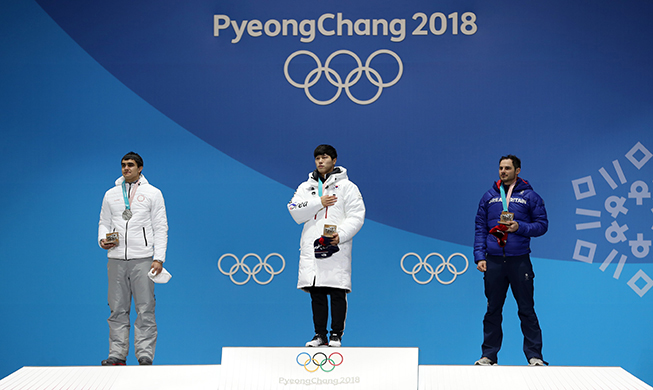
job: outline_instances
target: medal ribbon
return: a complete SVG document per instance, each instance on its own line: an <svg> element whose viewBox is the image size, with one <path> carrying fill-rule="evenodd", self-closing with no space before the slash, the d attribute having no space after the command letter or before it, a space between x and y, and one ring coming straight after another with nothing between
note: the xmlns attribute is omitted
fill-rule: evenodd
<svg viewBox="0 0 653 390"><path fill-rule="evenodd" d="M126 184L123 180L122 187L123 194L126 210L130 210L130 205L132 202L135 195L137 189L140 184L140 180L136 182L136 183L131 190L131 193L128 198L126 187Z"/></svg>
<svg viewBox="0 0 653 390"><path fill-rule="evenodd" d="M318 178L318 196L321 197L322 197L323 191L323 183L321 178L319 176Z"/></svg>
<svg viewBox="0 0 653 390"><path fill-rule="evenodd" d="M508 208L510 201L511 196L516 183L516 181L510 185L507 196L505 192L504 186L502 183L500 186L501 199L502 201L503 207L503 211L508 212Z"/></svg>

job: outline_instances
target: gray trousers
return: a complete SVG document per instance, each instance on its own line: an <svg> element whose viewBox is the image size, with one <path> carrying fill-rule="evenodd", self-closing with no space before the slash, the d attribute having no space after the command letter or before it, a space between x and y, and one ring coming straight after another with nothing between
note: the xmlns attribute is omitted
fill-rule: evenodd
<svg viewBox="0 0 653 390"><path fill-rule="evenodd" d="M134 326L134 345L136 358L147 357L153 360L157 337L157 328L155 320L155 306L154 283L147 275L151 266L152 258L134 259L129 261L108 259L108 302L111 312L108 322L110 331L109 349L109 356L125 360L129 352L130 312L132 295L137 314Z"/></svg>

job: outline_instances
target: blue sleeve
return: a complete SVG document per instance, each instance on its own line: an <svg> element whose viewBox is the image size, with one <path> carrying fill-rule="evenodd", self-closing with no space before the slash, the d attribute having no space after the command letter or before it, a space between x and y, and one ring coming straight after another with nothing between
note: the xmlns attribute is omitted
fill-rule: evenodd
<svg viewBox="0 0 653 390"><path fill-rule="evenodd" d="M548 229L548 219L543 199L536 193L532 192L529 197L529 202L531 206L530 214L531 214L530 222L519 222L519 229L514 233L527 237L539 237L546 233Z"/></svg>
<svg viewBox="0 0 653 390"><path fill-rule="evenodd" d="M487 212L488 214L486 196L484 195L479 203L477 214L475 220L475 229L474 252L474 259L475 263L481 260L485 260L487 249L487 238L488 234L487 223Z"/></svg>

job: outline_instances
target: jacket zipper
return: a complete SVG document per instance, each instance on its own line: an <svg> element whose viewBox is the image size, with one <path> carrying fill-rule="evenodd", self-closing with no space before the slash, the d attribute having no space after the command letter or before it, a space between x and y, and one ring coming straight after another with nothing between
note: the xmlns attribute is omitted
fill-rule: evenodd
<svg viewBox="0 0 653 390"><path fill-rule="evenodd" d="M323 218L327 219L328 217L328 206L324 208L325 210L325 217ZM317 218L318 213L319 215L319 210L314 216L314 220L318 219Z"/></svg>
<svg viewBox="0 0 653 390"><path fill-rule="evenodd" d="M145 227L143 227L143 234L146 248L148 245L146 234Z"/></svg>
<svg viewBox="0 0 653 390"><path fill-rule="evenodd" d="M127 253L127 242L128 226L128 222L127 220L125 227L125 258L126 262L128 260Z"/></svg>

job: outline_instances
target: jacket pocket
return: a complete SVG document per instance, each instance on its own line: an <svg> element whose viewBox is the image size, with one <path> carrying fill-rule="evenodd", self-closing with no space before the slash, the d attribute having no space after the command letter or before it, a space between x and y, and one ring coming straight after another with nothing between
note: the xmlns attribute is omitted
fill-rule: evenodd
<svg viewBox="0 0 653 390"><path fill-rule="evenodd" d="M148 244L146 233L145 227L142 228L143 232L143 235L144 243L147 248Z"/></svg>

